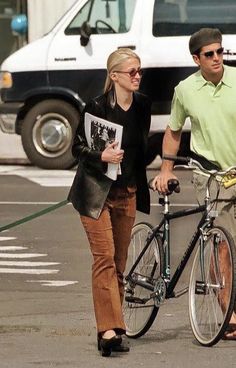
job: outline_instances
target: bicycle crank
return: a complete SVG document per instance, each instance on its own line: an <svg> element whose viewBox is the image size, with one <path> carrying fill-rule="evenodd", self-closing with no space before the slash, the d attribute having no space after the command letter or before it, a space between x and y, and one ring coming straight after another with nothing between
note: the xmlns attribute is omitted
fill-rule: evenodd
<svg viewBox="0 0 236 368"><path fill-rule="evenodd" d="M165 282L162 277L160 277L155 281L154 286L154 293L151 295L154 301L155 306L158 307L162 304L163 304L166 296L166 286Z"/></svg>

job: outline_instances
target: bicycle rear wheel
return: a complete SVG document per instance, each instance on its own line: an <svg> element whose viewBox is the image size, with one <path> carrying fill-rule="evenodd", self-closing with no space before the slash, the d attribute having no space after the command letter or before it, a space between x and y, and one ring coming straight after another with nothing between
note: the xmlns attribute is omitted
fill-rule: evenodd
<svg viewBox="0 0 236 368"><path fill-rule="evenodd" d="M131 279L127 280L125 288L125 293L123 307L125 323L126 323L126 335L132 338L137 338L146 333L151 326L157 314L159 308L154 304L154 299L149 297L154 292L136 284L135 279L143 280L153 286L162 273L163 267L163 249L160 237L154 237L147 250L133 271ZM125 275L127 275L137 258L145 246L148 235L152 232L152 225L143 222L135 225L132 231L131 242L129 247L129 251Z"/></svg>
<svg viewBox="0 0 236 368"><path fill-rule="evenodd" d="M189 309L190 321L193 333L195 337L201 345L207 346L211 346L217 343L223 335L228 324L233 311L236 293L236 265L235 244L230 234L223 227L215 227L208 231L202 246L199 246L194 260L190 278L189 291ZM226 266L224 260L228 260Z"/></svg>

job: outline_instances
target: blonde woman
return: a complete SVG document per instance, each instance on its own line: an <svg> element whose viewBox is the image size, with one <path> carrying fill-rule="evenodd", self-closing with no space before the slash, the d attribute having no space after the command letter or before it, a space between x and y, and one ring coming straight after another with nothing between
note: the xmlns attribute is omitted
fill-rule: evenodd
<svg viewBox="0 0 236 368"><path fill-rule="evenodd" d="M107 76L104 89L104 94L91 100L86 106L74 139L72 150L73 155L78 159L78 169L68 197L79 214L88 238L94 262L92 268L92 289L98 336L98 348L104 356L110 356L111 352L129 352L129 347L122 339L122 335L125 334L125 325L122 313L122 304L124 292L123 275L125 268L132 227L135 219L136 208L142 212L149 213L150 209L150 199L146 176L146 166L145 155L150 124L151 112L149 99L138 91L142 74L140 59L138 55L128 48L122 48L115 51L107 58ZM84 115L86 111L96 116L123 126L122 144L119 150L116 142L111 143L102 151L91 150L87 144L84 129ZM116 181L109 179L105 174L108 163L121 164L121 172Z"/></svg>

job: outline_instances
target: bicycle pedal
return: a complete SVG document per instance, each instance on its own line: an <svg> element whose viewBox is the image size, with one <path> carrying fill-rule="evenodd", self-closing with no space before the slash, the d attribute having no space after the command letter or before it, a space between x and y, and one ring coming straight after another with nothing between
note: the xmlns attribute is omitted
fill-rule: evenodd
<svg viewBox="0 0 236 368"><path fill-rule="evenodd" d="M136 297L132 296L126 296L125 299L126 302L138 304L145 304L146 302L146 300Z"/></svg>
<svg viewBox="0 0 236 368"><path fill-rule="evenodd" d="M206 295L206 286L204 282L202 281L196 281L195 288L195 294L202 295Z"/></svg>

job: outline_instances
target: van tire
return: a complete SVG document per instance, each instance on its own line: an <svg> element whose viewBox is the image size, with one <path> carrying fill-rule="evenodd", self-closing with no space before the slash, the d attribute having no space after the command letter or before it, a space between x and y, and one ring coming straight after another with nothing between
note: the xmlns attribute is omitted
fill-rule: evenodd
<svg viewBox="0 0 236 368"><path fill-rule="evenodd" d="M26 115L21 130L21 138L23 147L27 156L32 163L41 168L48 169L69 169L75 165L75 160L72 155L71 150L72 140L79 122L79 111L75 109L72 105L64 101L53 99L43 101L35 105Z"/></svg>

